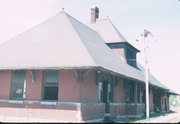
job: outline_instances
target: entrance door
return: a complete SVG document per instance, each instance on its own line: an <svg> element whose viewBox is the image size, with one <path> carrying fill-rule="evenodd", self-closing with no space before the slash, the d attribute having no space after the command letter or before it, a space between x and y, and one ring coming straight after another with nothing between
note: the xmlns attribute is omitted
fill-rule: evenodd
<svg viewBox="0 0 180 124"><path fill-rule="evenodd" d="M103 82L102 85L103 91L103 95L102 102L106 103L105 104L105 113L109 113L110 111L109 112L110 106L110 104L109 104L112 98L112 97L111 93L112 95L111 88L111 84L107 82Z"/></svg>
<svg viewBox="0 0 180 124"><path fill-rule="evenodd" d="M167 99L165 97L165 111L167 111Z"/></svg>

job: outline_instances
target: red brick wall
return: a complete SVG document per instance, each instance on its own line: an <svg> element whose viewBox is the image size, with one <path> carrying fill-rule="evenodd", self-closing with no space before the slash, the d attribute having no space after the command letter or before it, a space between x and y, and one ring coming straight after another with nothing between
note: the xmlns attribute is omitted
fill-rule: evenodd
<svg viewBox="0 0 180 124"><path fill-rule="evenodd" d="M76 78L74 70L61 70L59 74L60 74L60 78L59 91L58 99L59 101L68 102L79 102L80 100L80 87L81 83L76 82Z"/></svg>
<svg viewBox="0 0 180 124"><path fill-rule="evenodd" d="M17 118L22 119L24 118L25 120L32 119L39 120L44 119L51 122L52 121L56 122L61 121L74 121L76 122L81 121L77 119L78 110L77 112L76 107L68 106L70 107L61 107L51 106L43 105L45 106L39 105L27 105L9 104L2 104L1 102L0 107L0 117L2 118L6 118L8 121L8 118Z"/></svg>
<svg viewBox="0 0 180 124"><path fill-rule="evenodd" d="M150 89L149 96L149 104L153 104L153 94L152 89Z"/></svg>
<svg viewBox="0 0 180 124"><path fill-rule="evenodd" d="M112 51L118 55L121 59L122 60L125 62L127 62L126 59L124 51L124 49L112 49Z"/></svg>
<svg viewBox="0 0 180 124"><path fill-rule="evenodd" d="M143 100L142 99L143 93L140 89L140 102L141 104Z"/></svg>
<svg viewBox="0 0 180 124"><path fill-rule="evenodd" d="M126 114L126 104L124 103L111 103L110 106L110 113L111 113L113 117L118 116L122 116Z"/></svg>
<svg viewBox="0 0 180 124"><path fill-rule="evenodd" d="M32 77L29 70L28 72L27 70L26 77L26 91L25 96L26 94L26 99L33 100L41 100L42 88L42 71L36 71L35 80L35 82L32 82Z"/></svg>
<svg viewBox="0 0 180 124"><path fill-rule="evenodd" d="M98 85L96 85L95 80L95 71L93 70L89 71L84 79L84 81L80 83L76 81L76 76L74 70L60 70L59 75L59 89L58 100L64 102L85 102L90 104L81 105L80 109L71 110L72 106L68 106L64 108L55 106L46 106L34 104L33 105L19 104L13 104L5 103L7 104L0 103L0 116L4 115L5 116L19 117L23 117L27 118L28 117L44 119L51 119L74 120L78 121L83 120L87 120L103 118L104 116L104 104L102 103L97 103L98 101ZM26 76L26 99L29 100L41 100L42 93L43 73L42 71L36 71L35 80L35 82L32 82L32 76L30 72L31 71L27 71ZM4 71L0 73L0 83L3 85L0 87L2 92L0 92L1 97L0 98L5 98L5 99L9 98L10 91L11 77L11 72L9 71Z"/></svg>
<svg viewBox="0 0 180 124"><path fill-rule="evenodd" d="M76 80L76 76L74 70L63 70L61 71L60 72L60 77L59 94L59 99L60 101L69 102L97 102L98 100L98 85L95 84L95 71L92 70L88 72L88 73L84 78L83 82L77 82Z"/></svg>
<svg viewBox="0 0 180 124"><path fill-rule="evenodd" d="M98 86L95 82L95 72L96 71L92 70L86 75L88 76L85 76L84 80L81 84L80 96L81 102L98 102L99 98L98 90Z"/></svg>
<svg viewBox="0 0 180 124"><path fill-rule="evenodd" d="M9 99L10 97L11 82L11 71L0 71L0 99Z"/></svg>
<svg viewBox="0 0 180 124"><path fill-rule="evenodd" d="M167 94L168 93L163 93L161 97L162 101L161 102L161 109L162 111L166 111L167 110L165 109L169 110L169 98ZM166 106L165 103L165 98L166 100ZM166 107L167 107L168 108L166 108Z"/></svg>
<svg viewBox="0 0 180 124"><path fill-rule="evenodd" d="M89 120L98 119L102 119L104 117L105 111L105 104L103 103L98 103L100 104L95 103L93 106L93 103L88 104L90 105L82 105L81 110L82 121L83 120Z"/></svg>
<svg viewBox="0 0 180 124"><path fill-rule="evenodd" d="M149 98L149 111L152 112L154 111L153 104L153 93L152 89L150 89Z"/></svg>
<svg viewBox="0 0 180 124"><path fill-rule="evenodd" d="M98 87L95 83L95 71L92 70L87 74L82 83L76 82L76 76L74 70L60 70L59 77L59 94L58 99L59 101L70 102L81 102L79 101L86 102L97 102L98 100ZM36 71L35 80L35 82L32 82L32 77L30 71L27 71L26 76L26 91L25 96L26 94L26 99L31 100L40 100L42 99L42 95L43 85L42 87L43 79L43 72L41 71ZM9 99L10 95L11 81L11 71L1 71L0 74L0 99Z"/></svg>
<svg viewBox="0 0 180 124"><path fill-rule="evenodd" d="M116 88L115 86L114 89L114 93L113 91L114 98L113 99L114 101L112 102L119 103L117 102L124 103L125 101L125 92L124 85L124 81L122 78L117 84Z"/></svg>
<svg viewBox="0 0 180 124"><path fill-rule="evenodd" d="M129 104L123 103L111 103L110 108L111 108L110 112L114 117L116 116L131 115L133 116L142 114L145 110L145 104L141 104L133 103L131 104L127 103Z"/></svg>

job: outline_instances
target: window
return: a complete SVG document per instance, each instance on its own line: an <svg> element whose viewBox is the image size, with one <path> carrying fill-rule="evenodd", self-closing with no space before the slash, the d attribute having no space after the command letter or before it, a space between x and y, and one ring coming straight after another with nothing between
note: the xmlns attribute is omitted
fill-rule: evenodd
<svg viewBox="0 0 180 124"><path fill-rule="evenodd" d="M136 52L130 51L132 50L127 49L126 54L126 55L127 62L130 66L137 67L136 62Z"/></svg>
<svg viewBox="0 0 180 124"><path fill-rule="evenodd" d="M112 93L112 88L111 84L106 82L107 81L102 81L104 82L100 82L98 83L99 95L99 101L106 103L110 101L112 102L113 99L112 96L113 98Z"/></svg>
<svg viewBox="0 0 180 124"><path fill-rule="evenodd" d="M19 71L13 71L12 74L12 88L11 95L12 99L20 99L25 98L25 85L26 87L25 81L26 75L26 71L21 71L23 70Z"/></svg>
<svg viewBox="0 0 180 124"><path fill-rule="evenodd" d="M134 101L134 82L126 82L126 102L131 103L135 102Z"/></svg>
<svg viewBox="0 0 180 124"><path fill-rule="evenodd" d="M100 82L98 83L99 95L99 101L101 101L102 103L103 99L103 93L102 89L103 91L102 86L102 82Z"/></svg>
<svg viewBox="0 0 180 124"><path fill-rule="evenodd" d="M48 70L44 71L44 100L58 100L58 84L59 80L58 71L56 70Z"/></svg>

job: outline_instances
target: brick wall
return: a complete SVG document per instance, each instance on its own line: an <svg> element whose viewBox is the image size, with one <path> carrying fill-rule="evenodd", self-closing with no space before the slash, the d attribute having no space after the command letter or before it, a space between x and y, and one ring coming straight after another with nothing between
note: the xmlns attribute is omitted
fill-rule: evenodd
<svg viewBox="0 0 180 124"><path fill-rule="evenodd" d="M114 87L114 89L113 96L114 94L113 102L118 103L124 103L125 101L125 92L124 85L124 81L122 78L118 83L117 81L117 86Z"/></svg>
<svg viewBox="0 0 180 124"><path fill-rule="evenodd" d="M105 104L103 103L93 103L95 104L92 103L88 104L87 102L86 104L82 104L81 108L81 112L82 120L85 120L83 121L87 120L100 119L104 117L105 111Z"/></svg>
<svg viewBox="0 0 180 124"><path fill-rule="evenodd" d="M80 93L81 102L97 102L99 101L98 86L95 82L95 72L96 71L92 70L90 71L89 71L87 75L86 75L84 80L81 84L81 88Z"/></svg>
<svg viewBox="0 0 180 124"><path fill-rule="evenodd" d="M131 103L111 103L110 106L110 113L115 117L128 115L132 116L141 115L145 110L145 104Z"/></svg>
<svg viewBox="0 0 180 124"><path fill-rule="evenodd" d="M31 71L27 71L26 76L26 94L25 92L26 96L26 99L33 100L41 100L42 98L42 71L36 71L35 80L36 81L32 82L32 76L30 72Z"/></svg>
<svg viewBox="0 0 180 124"><path fill-rule="evenodd" d="M55 106L46 105L34 104L29 105L27 104L20 104L4 103L0 103L0 118L6 118L4 119L13 118L24 119L28 120L29 119L34 120L39 120L43 119L49 121L58 121L56 122L60 121L61 122L66 121L64 122L69 121L76 122L80 121L77 117L78 113L77 108L76 106L65 106L67 105Z"/></svg>
<svg viewBox="0 0 180 124"><path fill-rule="evenodd" d="M126 63L127 63L125 55L124 49L120 48L122 49L112 49L112 51L118 55L121 59L122 60Z"/></svg>
<svg viewBox="0 0 180 124"><path fill-rule="evenodd" d="M11 82L11 71L0 71L0 99L9 99L10 97Z"/></svg>
<svg viewBox="0 0 180 124"><path fill-rule="evenodd" d="M74 70L61 70L60 73L60 77L59 92L58 99L59 101L70 102L79 102L80 100L80 87L81 83L76 82L76 76Z"/></svg>
<svg viewBox="0 0 180 124"><path fill-rule="evenodd" d="M39 70L37 70L35 76L35 80L36 81L32 82L32 76L30 71L27 71L26 76L26 90L25 97L26 95L26 100L18 101L15 100L15 102L20 102L20 104L13 103L9 103L9 101L14 102L14 100L8 100L10 95L11 73L10 71L1 71L0 74L0 85L1 83L0 91L1 89L0 96L0 116L3 117L17 117L28 118L49 119L56 120L81 121L89 120L94 119L99 119L104 117L104 109L105 111L104 103L98 103L98 85L96 85L95 80L95 71L93 70L88 71L87 75L85 77L83 82L77 82L76 77L75 71L73 70L60 70L59 73L59 84L58 101L62 104L61 106L53 105L42 105L38 102L47 102L45 101L41 101L43 92L42 93L43 87L43 71ZM71 105L69 107L68 103L78 103L78 105ZM2 102L2 99L6 99L6 103ZM28 102L28 104L25 103Z"/></svg>

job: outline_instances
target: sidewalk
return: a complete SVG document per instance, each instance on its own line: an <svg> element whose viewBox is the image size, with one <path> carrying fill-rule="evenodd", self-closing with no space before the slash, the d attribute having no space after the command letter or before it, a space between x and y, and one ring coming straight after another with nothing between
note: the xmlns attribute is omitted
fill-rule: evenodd
<svg viewBox="0 0 180 124"><path fill-rule="evenodd" d="M132 122L135 123L176 123L180 122L180 113L169 113L171 114L167 114L163 116L163 115L159 117L155 117L153 118L142 120Z"/></svg>
<svg viewBox="0 0 180 124"><path fill-rule="evenodd" d="M124 119L117 119L115 123L176 123L180 122L180 107L175 107L175 108L170 109L174 111L174 113L166 113L162 115L154 117L152 117L148 119L140 119L138 120L128 119L122 120ZM39 119L35 118L26 118L10 117L0 117L0 122L8 122L13 123L11 122L18 123L31 122L48 123L63 123L56 120Z"/></svg>
<svg viewBox="0 0 180 124"><path fill-rule="evenodd" d="M0 123L6 122L7 123L65 123L67 122L56 120L45 119L31 118L24 118L20 117L22 118L14 117L0 117Z"/></svg>
<svg viewBox="0 0 180 124"><path fill-rule="evenodd" d="M132 122L133 123L176 123L180 122L180 106L178 107L173 107L170 109L174 112L172 113L165 113L164 115L156 116L158 117L153 117L148 119L140 120Z"/></svg>

